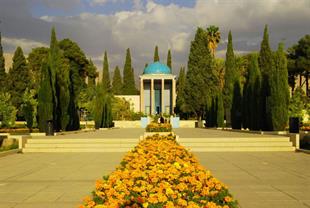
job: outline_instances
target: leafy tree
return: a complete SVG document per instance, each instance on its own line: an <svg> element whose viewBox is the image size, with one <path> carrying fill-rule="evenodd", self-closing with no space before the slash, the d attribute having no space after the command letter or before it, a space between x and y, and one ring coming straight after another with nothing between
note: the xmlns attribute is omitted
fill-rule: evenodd
<svg viewBox="0 0 310 208"><path fill-rule="evenodd" d="M3 53L3 50L1 42L1 32L0 35L0 91L5 92L5 90L7 87L6 85L7 81L6 79L7 75L5 69L5 61Z"/></svg>
<svg viewBox="0 0 310 208"><path fill-rule="evenodd" d="M13 57L13 65L9 72L9 78L8 76L9 84L9 92L11 95L12 104L15 106L18 111L18 115L21 116L21 111L20 107L23 101L22 99L24 91L27 89L25 88L30 88L31 82L30 78L30 74L27 66L25 57L21 48L22 47L17 47Z"/></svg>
<svg viewBox="0 0 310 208"><path fill-rule="evenodd" d="M242 99L240 81L238 80L236 80L234 84L234 91L232 103L231 114L231 124L233 129L241 129L242 123Z"/></svg>
<svg viewBox="0 0 310 208"><path fill-rule="evenodd" d="M154 52L154 62L156 62L160 61L158 50L158 46L156 45Z"/></svg>
<svg viewBox="0 0 310 208"><path fill-rule="evenodd" d="M290 48L289 47L288 54L288 65L289 73L291 80L290 84L294 89L295 81L295 77L296 75L300 75L300 81L299 86L303 85L302 84L301 81L301 77L303 76L305 77L306 87L306 95L310 97L309 88L309 84L310 64L310 35L305 35L304 37L299 40L297 44Z"/></svg>
<svg viewBox="0 0 310 208"><path fill-rule="evenodd" d="M268 99L268 104L271 110L272 130L284 130L287 125L288 121L288 109L289 99L288 78L287 61L285 52L284 51L284 47L282 43L280 43L277 51L274 56L275 68L271 75L270 86L270 92L271 96Z"/></svg>
<svg viewBox="0 0 310 208"><path fill-rule="evenodd" d="M297 87L294 92L290 100L289 105L289 116L292 117L298 117L300 121L304 121L303 120L305 113L306 112L304 112L307 106L306 106L309 102L309 100L305 94L305 92L300 88L302 87Z"/></svg>
<svg viewBox="0 0 310 208"><path fill-rule="evenodd" d="M207 28L208 42L209 40L208 45L212 55L214 56L215 55L215 51L217 47L218 43L219 44L221 37L219 30L219 27L217 27L213 25L211 25L211 26Z"/></svg>
<svg viewBox="0 0 310 208"><path fill-rule="evenodd" d="M96 83L96 78L98 77L98 73L95 66L92 61L93 60L89 59L89 62L87 66L87 70L85 71L87 71L88 83L88 87L95 87Z"/></svg>
<svg viewBox="0 0 310 208"><path fill-rule="evenodd" d="M266 24L264 31L264 36L261 45L259 56L259 66L261 71L262 77L262 98L261 102L263 107L262 112L262 120L261 124L263 130L272 130L271 111L270 105L268 105L268 98L271 94L270 89L270 77L273 72L274 68L273 56L272 52L270 48L269 41L269 39L268 28Z"/></svg>
<svg viewBox="0 0 310 208"><path fill-rule="evenodd" d="M248 128L251 130L260 130L261 126L261 113L262 109L261 98L261 75L258 64L258 55L256 54L250 54L249 58L249 62L247 72L247 77L246 82L244 86L243 101L243 126L244 128Z"/></svg>
<svg viewBox="0 0 310 208"><path fill-rule="evenodd" d="M117 65L114 71L114 74L112 84L112 90L113 94L118 95L122 94L123 85L122 84L122 80L119 68Z"/></svg>
<svg viewBox="0 0 310 208"><path fill-rule="evenodd" d="M35 99L36 94L36 90L32 89L30 90L27 88L23 96L23 103L21 106L22 112L25 119L27 123L27 127L28 127L30 132L32 132L32 128L37 125L36 117L37 113L37 109L38 103L37 99Z"/></svg>
<svg viewBox="0 0 310 208"><path fill-rule="evenodd" d="M113 119L116 120L129 120L131 116L131 112L132 114L130 107L130 103L123 98L115 97L112 100L112 111Z"/></svg>
<svg viewBox="0 0 310 208"><path fill-rule="evenodd" d="M9 127L14 126L16 118L16 114L17 110L12 104L11 101L11 97L9 93L5 92L0 92L0 110L1 126L4 127Z"/></svg>
<svg viewBox="0 0 310 208"><path fill-rule="evenodd" d="M30 73L32 88L36 90L39 89L41 74L41 68L45 60L47 60L49 51L49 48L43 47L39 47L32 49L32 50L29 54L27 59L28 61L28 68Z"/></svg>
<svg viewBox="0 0 310 208"><path fill-rule="evenodd" d="M106 88L107 91L110 91L111 87L111 85L109 73L109 67L107 53L105 50L104 56L103 67L102 82L103 87Z"/></svg>
<svg viewBox="0 0 310 208"><path fill-rule="evenodd" d="M178 78L176 86L177 95L176 102L176 106L175 113L179 114L181 118L184 118L186 114L186 104L185 100L184 93L186 78L185 67L181 67Z"/></svg>
<svg viewBox="0 0 310 208"><path fill-rule="evenodd" d="M216 58L215 61L215 69L216 75L219 79L219 87L222 92L224 90L225 78L225 60L221 58ZM223 99L223 96L222 97Z"/></svg>
<svg viewBox="0 0 310 208"><path fill-rule="evenodd" d="M126 52L126 58L124 66L123 75L123 90L122 94L127 95L133 95L137 94L137 90L135 86L134 72L131 64L131 60L130 49L128 48Z"/></svg>
<svg viewBox="0 0 310 208"><path fill-rule="evenodd" d="M237 70L236 68L235 57L233 48L232 37L231 31L230 30L228 37L228 42L226 55L225 68L225 73L224 78L225 80L223 94L224 92L224 105L226 117L226 121L228 126L231 124L231 117L230 112L231 112L233 96L234 84L238 76Z"/></svg>
<svg viewBox="0 0 310 208"><path fill-rule="evenodd" d="M68 60L69 68L69 81L70 79L68 90L69 88L69 104L68 108L69 120L67 125L66 130L78 130L80 127L79 117L79 113L78 98L80 93L86 86L86 77L89 72L88 69L93 69L89 67L89 62L86 57L84 53L80 48L77 43L74 42L69 39L65 39L59 42L59 46L63 53L64 57ZM93 73L93 76L96 75L96 72L92 71L90 73Z"/></svg>
<svg viewBox="0 0 310 208"><path fill-rule="evenodd" d="M167 65L170 69L172 73L172 62L171 51L169 48L167 56Z"/></svg>
<svg viewBox="0 0 310 208"><path fill-rule="evenodd" d="M211 106L212 100L217 91L218 87L218 79L214 72L214 61L212 56L208 47L208 39L206 31L199 27L196 32L195 37L191 44L188 63L188 68L184 93L185 101L190 111L192 111L200 122L205 113L206 106Z"/></svg>
<svg viewBox="0 0 310 208"><path fill-rule="evenodd" d="M78 105L81 110L86 114L83 115L86 115L86 119L92 119L94 118L93 105L96 94L96 85L93 85L89 86L88 84L87 88L83 88L80 93L78 99Z"/></svg>

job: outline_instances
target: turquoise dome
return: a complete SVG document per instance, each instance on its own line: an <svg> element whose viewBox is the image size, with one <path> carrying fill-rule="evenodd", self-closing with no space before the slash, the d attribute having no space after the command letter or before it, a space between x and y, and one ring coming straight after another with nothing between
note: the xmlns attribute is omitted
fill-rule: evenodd
<svg viewBox="0 0 310 208"><path fill-rule="evenodd" d="M171 72L170 68L166 65L159 62L155 62L150 64L144 69L143 75L144 74L171 74Z"/></svg>

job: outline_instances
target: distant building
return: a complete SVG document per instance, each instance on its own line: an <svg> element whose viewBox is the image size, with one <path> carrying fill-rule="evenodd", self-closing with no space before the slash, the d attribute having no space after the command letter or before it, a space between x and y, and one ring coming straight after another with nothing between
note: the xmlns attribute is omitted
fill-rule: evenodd
<svg viewBox="0 0 310 208"><path fill-rule="evenodd" d="M167 114L172 114L176 103L176 76L171 73L171 69L166 65L159 62L155 62L150 64L145 68L143 73L140 77L140 111L146 114L158 114L162 113Z"/></svg>

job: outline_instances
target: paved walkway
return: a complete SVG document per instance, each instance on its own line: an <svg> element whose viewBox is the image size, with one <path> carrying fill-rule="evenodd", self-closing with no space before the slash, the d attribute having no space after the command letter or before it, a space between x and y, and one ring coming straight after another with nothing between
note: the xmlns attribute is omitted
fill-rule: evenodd
<svg viewBox="0 0 310 208"><path fill-rule="evenodd" d="M229 186L230 191L239 202L242 208L310 208L310 155L305 153L285 152L254 152L252 153L198 153L194 154L199 158L200 163L205 167L210 170L214 176Z"/></svg>
<svg viewBox="0 0 310 208"><path fill-rule="evenodd" d="M89 194L94 188L95 180L111 172L120 163L123 153L28 153L26 154L16 154L0 158L0 208L14 207L19 208L62 208L77 207L83 197ZM239 201L242 208L310 208L310 155L304 153L282 152L267 153L195 153L201 163L208 169L212 171L213 175L228 185L232 193ZM108 139L112 136L131 138L142 133L143 129L112 130L93 132L92 137L101 138L104 134ZM198 129L180 129L180 134L194 136L202 135L216 135L220 137L232 135L221 131ZM85 134L78 134L67 138L89 138L90 133Z"/></svg>
<svg viewBox="0 0 310 208"><path fill-rule="evenodd" d="M82 202L82 198L89 194L95 188L95 180L98 179L114 170L123 157L123 153L29 153L25 154L16 154L0 158L0 208L8 208L12 207L21 208L72 208L77 207Z"/></svg>

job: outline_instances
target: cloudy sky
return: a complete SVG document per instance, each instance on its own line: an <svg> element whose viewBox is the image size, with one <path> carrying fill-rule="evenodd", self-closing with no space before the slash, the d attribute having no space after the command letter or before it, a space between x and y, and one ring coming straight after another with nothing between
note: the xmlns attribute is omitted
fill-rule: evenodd
<svg viewBox="0 0 310 208"><path fill-rule="evenodd" d="M21 46L27 55L33 47L44 46L48 45L52 26L56 27L58 39L69 38L77 42L87 55L93 59L100 70L102 66L102 53L107 50L110 63L110 71L117 65L123 67L126 47L131 49L133 65L137 74L141 73L145 64L152 61L155 44L159 46L161 60L166 63L167 50L172 49L173 66L174 72L178 71L181 65L186 66L190 43L193 38L197 26L206 27L210 25L218 25L223 38L217 50L217 56L225 56L228 30L232 30L235 52L242 53L258 50L262 36L264 25L269 24L271 46L275 49L279 41L284 41L287 47L295 43L303 36L310 33L310 0L0 0L0 30L2 34L2 43L6 53L13 53L17 46Z"/></svg>

